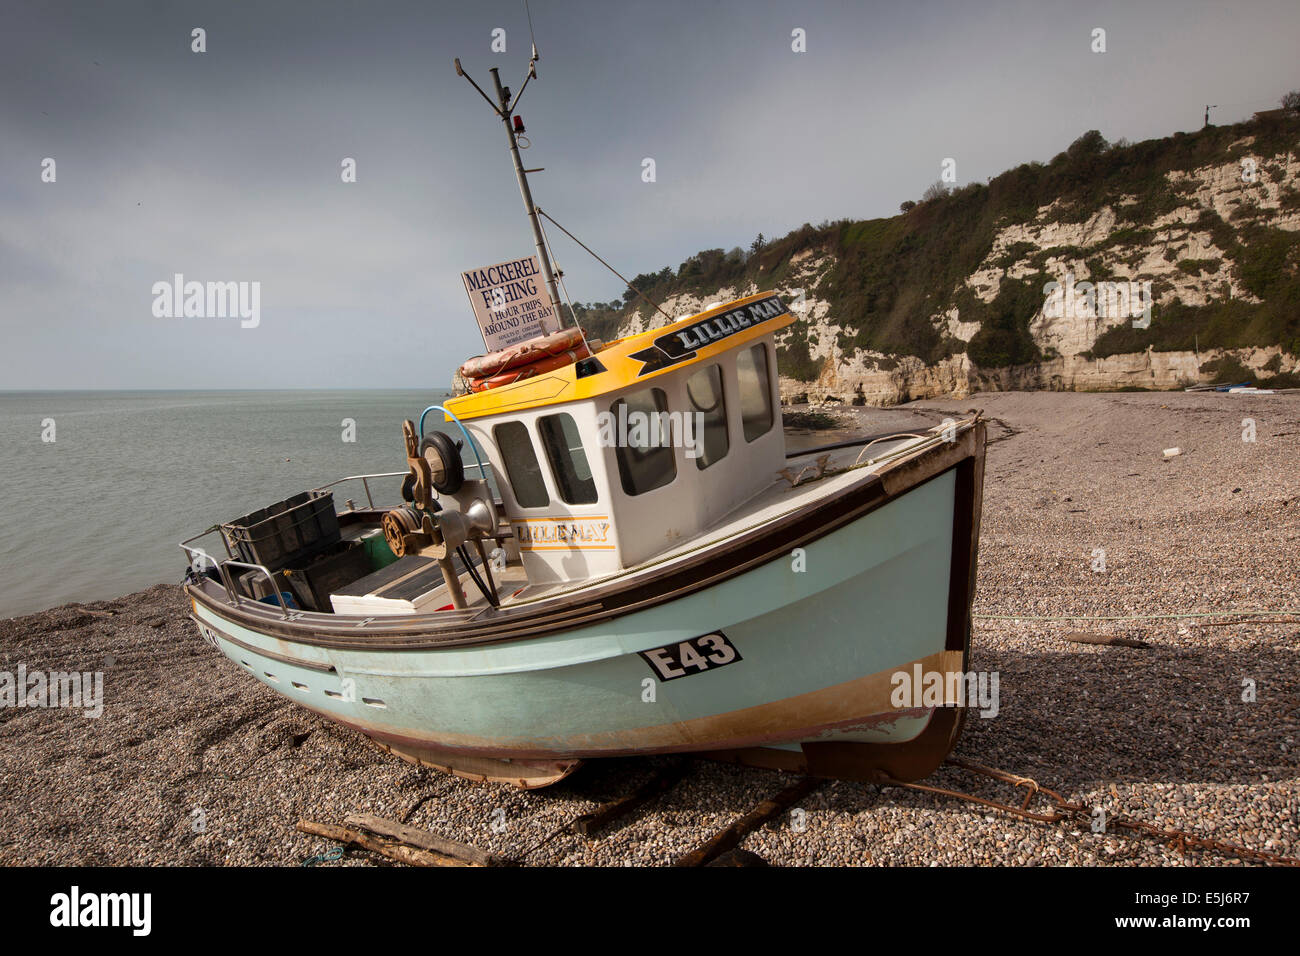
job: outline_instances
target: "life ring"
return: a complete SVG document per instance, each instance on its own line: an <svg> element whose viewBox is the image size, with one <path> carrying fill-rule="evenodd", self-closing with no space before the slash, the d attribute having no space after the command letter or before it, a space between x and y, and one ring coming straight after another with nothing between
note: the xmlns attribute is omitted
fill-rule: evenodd
<svg viewBox="0 0 1300 956"><path fill-rule="evenodd" d="M461 375L468 379L486 379L498 376L509 370L528 366L575 349L584 344L584 331L578 328L566 328L554 333L517 344L506 349L469 359L459 369Z"/></svg>
<svg viewBox="0 0 1300 956"><path fill-rule="evenodd" d="M529 364L513 368L499 374L488 376L466 378L471 392L479 392L525 380L540 374L558 369L589 357L591 353L586 346L580 345L576 348L557 354L548 355Z"/></svg>

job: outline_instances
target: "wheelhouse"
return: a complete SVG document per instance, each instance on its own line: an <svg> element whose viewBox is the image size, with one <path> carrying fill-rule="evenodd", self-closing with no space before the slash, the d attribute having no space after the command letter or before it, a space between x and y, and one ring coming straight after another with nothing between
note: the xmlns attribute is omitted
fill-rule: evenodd
<svg viewBox="0 0 1300 956"><path fill-rule="evenodd" d="M794 319L774 295L759 294L608 345L590 359L510 385L452 399L445 406L488 458L530 585L581 581L614 573L651 558L707 530L772 484L786 460L780 417L774 335Z"/></svg>

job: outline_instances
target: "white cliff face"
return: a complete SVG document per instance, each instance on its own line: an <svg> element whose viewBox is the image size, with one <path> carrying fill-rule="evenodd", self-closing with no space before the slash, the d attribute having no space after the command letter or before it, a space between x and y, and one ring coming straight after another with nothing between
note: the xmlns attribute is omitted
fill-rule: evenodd
<svg viewBox="0 0 1300 956"><path fill-rule="evenodd" d="M963 282L984 304L995 300L1002 280L1044 276L1043 304L1028 328L1046 359L1032 365L1007 369L980 369L962 352L929 366L912 356L891 356L855 348L847 354L837 343L841 330L829 304L816 291L835 263L832 254L807 250L791 259L789 276L778 284L720 289L710 297L676 296L661 305L674 319L704 311L708 306L769 289L781 295L804 322L810 356L822 365L817 382L802 382L782 376L782 399L835 397L881 405L937 396L965 397L970 391L1026 388L1100 390L1130 387L1177 388L1203 380L1200 365L1228 354L1218 349L1199 352L1145 352L1099 358L1088 356L1099 336L1114 326L1144 319L1145 306L1175 301L1195 306L1226 297L1256 301L1236 280L1228 253L1216 246L1209 229L1200 223L1203 212L1212 212L1234 227L1247 220L1291 231L1300 230L1300 208L1283 208L1287 193L1300 187L1300 150L1265 158L1248 153L1253 136L1232 145L1241 155L1226 163L1166 175L1181 204L1149 223L1125 223L1111 205L1101 208L1084 222L1056 222L1057 204L1040 208L1032 222L1008 225L997 234L986 259ZM1235 350L1236 359L1258 372L1271 360L1282 373L1300 370L1300 358L1270 348ZM965 321L955 306L930 318L938 331L960 342L969 342L981 328L978 321ZM668 324L665 317L643 305L620 330L623 335ZM1123 196L1116 205L1120 209L1137 201ZM789 329L777 341L789 342Z"/></svg>
<svg viewBox="0 0 1300 956"><path fill-rule="evenodd" d="M827 398L878 406L893 405L919 398L942 396L961 398L969 394L974 383L974 368L964 352L929 366L914 356L889 357L858 350L852 357L835 362L824 363L821 375L815 383L801 382L782 375L780 381L782 402L819 401Z"/></svg>
<svg viewBox="0 0 1300 956"><path fill-rule="evenodd" d="M816 297L816 290L833 264L833 257L826 254L817 255L810 249L792 257L790 264L790 275L779 283L759 285L751 283L744 287L724 287L709 296L699 296L688 293L673 296L660 303L660 308L675 320L700 313L713 306L762 291L773 291L780 295L790 308L806 320L820 339L831 326L827 320L830 309L829 303ZM624 336L664 326L669 322L665 315L641 303L619 330L619 335Z"/></svg>
<svg viewBox="0 0 1300 956"><path fill-rule="evenodd" d="M1242 147L1243 153L1238 160L1221 165L1203 167L1189 172L1175 171L1168 175L1169 182L1181 189L1194 206L1210 209L1229 222L1243 205L1256 207L1268 216L1268 224L1289 231L1300 231L1300 209L1282 210L1283 194L1300 180L1300 150L1265 158L1248 152L1255 138L1249 135L1231 145L1230 150Z"/></svg>
<svg viewBox="0 0 1300 956"><path fill-rule="evenodd" d="M959 308L954 307L934 319L937 325L948 335L963 342L968 343L980 329L980 322L961 322Z"/></svg>
<svg viewBox="0 0 1300 956"><path fill-rule="evenodd" d="M1158 390L1180 389L1206 378L1198 371L1203 363L1232 354L1244 365L1259 372L1275 355L1282 354L1280 348L1269 348L1237 350L1232 353L1222 350L1158 352L1151 350L1092 359L1079 356L1060 357L1031 365L1007 369L975 369L971 391L994 391L1036 389L1062 391L1104 391L1131 388ZM1297 363L1283 354L1282 370L1293 370Z"/></svg>

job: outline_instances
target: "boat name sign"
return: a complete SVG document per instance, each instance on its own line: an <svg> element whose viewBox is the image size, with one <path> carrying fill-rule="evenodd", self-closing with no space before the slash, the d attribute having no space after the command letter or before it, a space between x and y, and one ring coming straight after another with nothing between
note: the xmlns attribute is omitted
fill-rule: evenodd
<svg viewBox="0 0 1300 956"><path fill-rule="evenodd" d="M513 523L516 538L521 550L566 550L577 549L600 550L613 550L615 546L609 535L612 523L608 516L579 517L565 517L526 518Z"/></svg>
<svg viewBox="0 0 1300 956"><path fill-rule="evenodd" d="M635 353L628 357L642 361L643 365L638 377L696 357L697 349L713 344L787 313L787 309L778 296L773 295L741 307L711 316L655 338L652 347Z"/></svg>

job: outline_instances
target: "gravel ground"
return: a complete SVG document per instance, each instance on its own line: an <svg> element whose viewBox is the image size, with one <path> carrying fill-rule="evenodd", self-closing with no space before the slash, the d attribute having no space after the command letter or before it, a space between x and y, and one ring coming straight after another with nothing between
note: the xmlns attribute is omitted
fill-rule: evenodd
<svg viewBox="0 0 1300 956"><path fill-rule="evenodd" d="M699 760L671 793L593 841L556 831L576 816L630 790L663 763L659 758L596 761L555 787L530 793L474 784L408 765L251 682L194 635L179 588L163 585L113 601L70 606L0 622L0 670L104 670L105 710L99 720L72 711L0 708L0 864L295 864L332 846L293 830L300 816L334 824L355 810L382 814L535 865L664 865L794 778ZM1174 614L1218 609L1300 609L1300 395L998 393L893 409L845 409L867 430L914 427L975 406L992 419L976 614L1033 616ZM957 754L1028 777L1088 806L1258 849L1299 857L1300 624L1255 623L1213 627L1192 620L1087 621L978 620L973 667L999 672L1000 710L995 718L969 720ZM932 794L832 781L745 840L743 847L778 865L1239 865L1236 858L1063 823L1045 826ZM1014 789L946 766L928 782L1009 801ZM1079 629L1146 641L1147 649L1068 643L1061 635ZM390 865L368 853L351 851L335 865ZM1242 418L1254 418L1257 441L1242 441ZM1254 681L1256 700L1243 702L1243 681ZM1175 445L1183 454L1166 462L1161 450ZM1092 569L1104 549L1105 571Z"/></svg>

